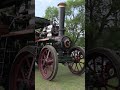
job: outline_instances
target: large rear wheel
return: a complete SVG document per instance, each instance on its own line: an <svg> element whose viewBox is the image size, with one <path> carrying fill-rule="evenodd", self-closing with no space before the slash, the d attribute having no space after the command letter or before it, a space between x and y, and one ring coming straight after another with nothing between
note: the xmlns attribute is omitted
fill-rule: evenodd
<svg viewBox="0 0 120 90"><path fill-rule="evenodd" d="M35 52L32 52L35 50L29 51L33 48L29 47L26 47L28 48L23 48L18 54L15 59L15 63L14 61L10 74L10 79L9 84L10 90L34 90L35 88L35 70L34 65L35 67L35 61L34 56Z"/></svg>
<svg viewBox="0 0 120 90"><path fill-rule="evenodd" d="M55 77L57 73L58 67L58 58L57 53L54 47L49 45L47 45L43 47L40 53L38 60L38 66L43 78L47 80L53 80Z"/></svg>

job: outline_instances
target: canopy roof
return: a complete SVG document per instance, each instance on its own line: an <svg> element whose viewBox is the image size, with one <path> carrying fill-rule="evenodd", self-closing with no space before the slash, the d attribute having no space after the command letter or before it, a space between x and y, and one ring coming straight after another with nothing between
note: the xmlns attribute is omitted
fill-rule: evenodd
<svg viewBox="0 0 120 90"><path fill-rule="evenodd" d="M50 25L50 20L43 18L39 17L35 17L35 20L36 28L44 28L46 26Z"/></svg>

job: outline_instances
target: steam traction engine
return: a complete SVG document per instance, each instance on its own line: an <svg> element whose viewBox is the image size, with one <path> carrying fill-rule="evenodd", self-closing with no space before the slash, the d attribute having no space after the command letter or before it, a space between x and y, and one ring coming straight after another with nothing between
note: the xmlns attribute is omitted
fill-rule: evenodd
<svg viewBox="0 0 120 90"><path fill-rule="evenodd" d="M34 45L34 27L33 29L34 24L33 22L34 12L33 13L31 9L32 4L34 7L34 0L33 1L31 0L0 0L1 4L0 2L0 86L2 86L6 89L4 90L34 90L34 85L35 87L34 80L35 75L34 70L34 62L35 50L33 46L29 46L32 45ZM32 9L34 10L34 8Z"/></svg>
<svg viewBox="0 0 120 90"><path fill-rule="evenodd" d="M47 80L51 80L54 79L57 73L58 67L58 63L67 64L68 66L68 67L73 74L80 75L84 72L85 67L84 66L84 62L85 54L84 50L80 47L74 47L70 38L64 35L65 30L64 29L65 8L65 3L62 3L58 4L59 8L59 26L57 26L54 22L53 24L48 26L44 28L42 32L40 32L36 30L36 35L37 37L35 43L36 41L37 51L37 60L38 66L43 78Z"/></svg>

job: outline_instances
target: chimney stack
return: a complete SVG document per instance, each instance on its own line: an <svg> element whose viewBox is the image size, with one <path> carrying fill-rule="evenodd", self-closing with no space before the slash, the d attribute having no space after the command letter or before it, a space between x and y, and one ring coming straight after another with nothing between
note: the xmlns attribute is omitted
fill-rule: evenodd
<svg viewBox="0 0 120 90"><path fill-rule="evenodd" d="M65 8L66 4L64 3L60 3L58 4L59 10L59 36L63 36L65 31L64 27L65 15Z"/></svg>

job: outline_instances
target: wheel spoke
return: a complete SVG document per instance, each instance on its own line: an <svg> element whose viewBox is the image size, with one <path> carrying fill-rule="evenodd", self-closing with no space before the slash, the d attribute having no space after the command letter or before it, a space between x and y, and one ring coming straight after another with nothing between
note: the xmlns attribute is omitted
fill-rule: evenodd
<svg viewBox="0 0 120 90"><path fill-rule="evenodd" d="M76 64L77 69L79 72L79 69L77 65L77 62Z"/></svg>
<svg viewBox="0 0 120 90"><path fill-rule="evenodd" d="M76 67L76 62L75 64L75 69L73 68L76 72L77 65Z"/></svg>
<svg viewBox="0 0 120 90"><path fill-rule="evenodd" d="M78 61L82 60L81 59L81 57L79 56L81 56L79 51L78 50L77 57Z"/></svg>
<svg viewBox="0 0 120 90"><path fill-rule="evenodd" d="M46 60L48 60L49 54L50 56L50 51L48 49Z"/></svg>
<svg viewBox="0 0 120 90"><path fill-rule="evenodd" d="M47 63L47 65L49 65L53 64L53 60L49 60L45 63Z"/></svg>
<svg viewBox="0 0 120 90"><path fill-rule="evenodd" d="M74 52L73 53L72 51L71 56L74 57Z"/></svg>
<svg viewBox="0 0 120 90"><path fill-rule="evenodd" d="M75 65L74 67L74 63L75 64L74 62L72 66L74 70Z"/></svg>
<svg viewBox="0 0 120 90"><path fill-rule="evenodd" d="M103 72L104 68L104 64L103 66L104 62L103 59L104 61L104 57L102 57L102 61L101 65L102 69L101 73L104 74ZM102 74L102 76L103 76L103 75Z"/></svg>
<svg viewBox="0 0 120 90"><path fill-rule="evenodd" d="M76 59L75 55L76 56L75 51L74 50L74 56L73 57L75 61Z"/></svg>
<svg viewBox="0 0 120 90"><path fill-rule="evenodd" d="M48 67L44 68L44 73L47 74L47 68Z"/></svg>
<svg viewBox="0 0 120 90"><path fill-rule="evenodd" d="M29 72L27 79L29 80L32 72L35 61L34 63L34 59L33 58L32 62Z"/></svg>
<svg viewBox="0 0 120 90"><path fill-rule="evenodd" d="M79 64L79 65L82 70L82 67L80 63Z"/></svg>
<svg viewBox="0 0 120 90"><path fill-rule="evenodd" d="M23 69L21 68L20 70L23 80L25 80L25 77Z"/></svg>
<svg viewBox="0 0 120 90"><path fill-rule="evenodd" d="M96 63L94 58L93 61L94 70L96 73Z"/></svg>
<svg viewBox="0 0 120 90"><path fill-rule="evenodd" d="M97 73L87 64L89 63L86 63L86 67L90 68L88 69L90 70L95 73Z"/></svg>
<svg viewBox="0 0 120 90"><path fill-rule="evenodd" d="M25 59L28 67L30 68L30 63L27 57L26 59Z"/></svg>
<svg viewBox="0 0 120 90"><path fill-rule="evenodd" d="M80 62L78 63L85 64L84 62Z"/></svg>

